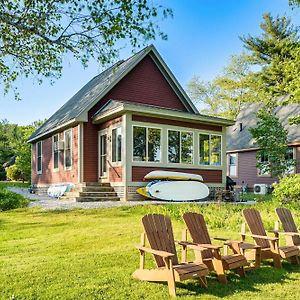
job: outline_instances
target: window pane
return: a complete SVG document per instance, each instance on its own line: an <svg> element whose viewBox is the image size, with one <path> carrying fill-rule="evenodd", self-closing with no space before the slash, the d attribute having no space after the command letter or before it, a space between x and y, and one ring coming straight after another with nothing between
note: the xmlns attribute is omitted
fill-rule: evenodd
<svg viewBox="0 0 300 300"><path fill-rule="evenodd" d="M42 158L40 157L38 157L37 164L38 168L36 169L39 171L41 171L42 167Z"/></svg>
<svg viewBox="0 0 300 300"><path fill-rule="evenodd" d="M70 167L71 165L71 152L70 150L66 150L65 153L65 157L66 155L65 160L65 165L66 167Z"/></svg>
<svg viewBox="0 0 300 300"><path fill-rule="evenodd" d="M38 142L37 145L37 156L40 157L41 155L41 142Z"/></svg>
<svg viewBox="0 0 300 300"><path fill-rule="evenodd" d="M134 126L133 129L133 160L136 161L145 161L146 159L146 129L147 128Z"/></svg>
<svg viewBox="0 0 300 300"><path fill-rule="evenodd" d="M113 129L112 132L112 162L116 162L116 143L117 143L116 139L117 133L117 129Z"/></svg>
<svg viewBox="0 0 300 300"><path fill-rule="evenodd" d="M65 167L68 168L72 166L71 149L71 130L65 132Z"/></svg>
<svg viewBox="0 0 300 300"><path fill-rule="evenodd" d="M213 165L221 165L221 136L211 135L211 147L210 164Z"/></svg>
<svg viewBox="0 0 300 300"><path fill-rule="evenodd" d="M117 142L116 140L117 146L117 150L116 148L117 154L116 153L117 158L117 161L121 161L122 159L122 137L121 128L119 128L121 127L117 128L117 132L116 136Z"/></svg>
<svg viewBox="0 0 300 300"><path fill-rule="evenodd" d="M180 132L178 131L168 131L168 159L170 163L179 163L180 161L180 138Z"/></svg>
<svg viewBox="0 0 300 300"><path fill-rule="evenodd" d="M159 162L161 153L160 150L161 145L160 144L161 134L161 130L159 129L152 128L148 128L148 161L157 162Z"/></svg>
<svg viewBox="0 0 300 300"><path fill-rule="evenodd" d="M229 159L228 157L229 161L229 174L227 175L232 176L237 176L237 154L229 154Z"/></svg>
<svg viewBox="0 0 300 300"><path fill-rule="evenodd" d="M54 161L53 163L54 165L53 164L54 169L57 169L58 168L59 158L59 152L54 152L54 156L53 157Z"/></svg>
<svg viewBox="0 0 300 300"><path fill-rule="evenodd" d="M295 172L295 164L293 160L294 160L294 152L293 147L288 147L286 156L285 157L286 160L290 162L290 165L287 171L286 170L286 174L294 174Z"/></svg>
<svg viewBox="0 0 300 300"><path fill-rule="evenodd" d="M199 137L199 142L200 160L200 164L205 165L209 165L209 135L204 134L200 134Z"/></svg>
<svg viewBox="0 0 300 300"><path fill-rule="evenodd" d="M185 132L181 132L181 163L192 164L193 160L193 134L191 133Z"/></svg>

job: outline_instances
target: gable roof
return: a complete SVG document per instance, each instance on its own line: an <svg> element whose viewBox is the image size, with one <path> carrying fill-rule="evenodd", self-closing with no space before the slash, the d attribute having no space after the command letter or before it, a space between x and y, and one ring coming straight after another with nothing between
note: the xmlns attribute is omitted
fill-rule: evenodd
<svg viewBox="0 0 300 300"><path fill-rule="evenodd" d="M160 70L164 73L166 78L176 91L179 95L179 98L186 108L188 112L195 114L197 110L173 74L163 60L153 45L150 45L127 59L128 60L121 60L92 79L83 87L57 111L40 127L32 134L28 141L28 142L32 142L54 132L80 122L88 122L88 111L123 78L148 54L153 58L160 68Z"/></svg>
<svg viewBox="0 0 300 300"><path fill-rule="evenodd" d="M227 128L227 151L244 150L253 150L258 148L258 145L254 143L254 140L249 130L249 128L256 126L257 120L256 113L260 108L262 104L258 103L254 103L249 105L246 109L242 110L238 116L234 125ZM288 125L288 118L295 115L300 115L300 104L289 104L291 105L281 106L276 108L275 113L279 118L283 126L287 129L288 133L288 144L296 143L300 142L300 125ZM240 124L242 124L242 131L240 131Z"/></svg>

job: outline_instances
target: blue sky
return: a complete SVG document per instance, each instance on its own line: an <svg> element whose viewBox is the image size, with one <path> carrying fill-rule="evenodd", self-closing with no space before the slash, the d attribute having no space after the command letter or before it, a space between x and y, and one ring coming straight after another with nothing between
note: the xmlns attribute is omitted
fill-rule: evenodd
<svg viewBox="0 0 300 300"><path fill-rule="evenodd" d="M247 34L257 35L260 31L259 25L265 12L270 12L274 15L278 14L291 16L295 23L299 24L300 16L300 10L292 10L288 5L288 0L162 0L158 2L173 9L174 18L162 21L160 25L161 29L168 34L168 41L157 40L153 42L162 56L184 88L195 73L205 80L209 80L215 77L227 63L230 55L240 53L242 49L242 44L238 37ZM52 85L46 79L41 86L33 78L18 80L18 86L23 100L16 102L10 95L3 97L0 93L0 119L7 119L11 122L24 125L39 119L48 118L87 82L102 70L92 61L87 69L83 69L80 63L76 61L71 57L65 57L63 76ZM127 48L122 51L120 58L126 58L131 55L131 49Z"/></svg>

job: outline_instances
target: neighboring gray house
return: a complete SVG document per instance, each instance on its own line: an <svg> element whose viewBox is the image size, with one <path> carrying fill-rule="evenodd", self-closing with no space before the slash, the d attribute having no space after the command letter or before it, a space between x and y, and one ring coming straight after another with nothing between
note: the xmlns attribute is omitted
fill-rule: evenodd
<svg viewBox="0 0 300 300"><path fill-rule="evenodd" d="M248 129L256 126L256 114L260 107L259 103L251 104L239 114L234 125L227 128L227 175L231 177L239 185L247 184L251 188L256 184L273 184L278 179L270 177L270 174L261 174L260 170L257 169L256 165L257 161L256 156L256 152L259 148L255 143ZM300 105L296 104L286 106L278 107L275 112L284 126L288 131L288 157L298 160L296 167L291 169L289 173L300 173L300 125L288 126L288 117L295 115L300 115Z"/></svg>

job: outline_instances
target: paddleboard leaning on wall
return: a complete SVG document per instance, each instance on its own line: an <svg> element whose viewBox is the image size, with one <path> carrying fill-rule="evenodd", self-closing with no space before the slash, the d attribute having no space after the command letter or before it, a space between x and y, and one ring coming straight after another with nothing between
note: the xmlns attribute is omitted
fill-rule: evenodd
<svg viewBox="0 0 300 300"><path fill-rule="evenodd" d="M207 186L203 183L203 179L201 175L185 173L181 172L161 171L152 171L145 176L144 180L150 181L147 186L137 189L137 193L148 199L152 199L168 201L191 201L200 200L206 198L209 194L209 190Z"/></svg>

